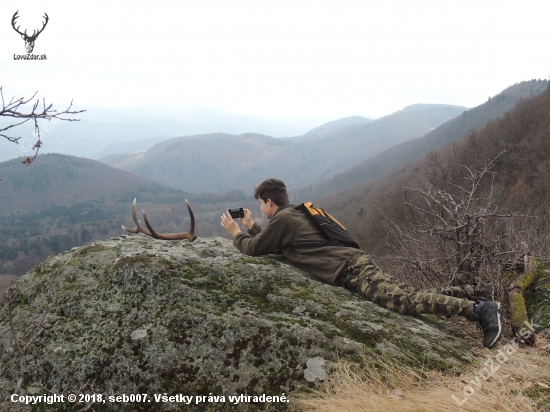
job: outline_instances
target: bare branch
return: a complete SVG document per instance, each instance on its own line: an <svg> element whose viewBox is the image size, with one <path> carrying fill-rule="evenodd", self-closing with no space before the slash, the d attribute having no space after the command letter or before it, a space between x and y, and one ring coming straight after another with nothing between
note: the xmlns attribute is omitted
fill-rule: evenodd
<svg viewBox="0 0 550 412"><path fill-rule="evenodd" d="M503 155L504 150L477 170L465 165L460 165L464 171L461 182L439 179L441 188L428 184L424 188L406 187L401 189L412 196L404 196L403 204L417 216L414 224L399 226L380 211L389 236L386 245L392 253L381 260L389 261L394 269L400 272L404 270L419 283L432 285L440 283L457 284L472 283L488 276L491 271L496 274L508 267L514 267L521 258L518 244L530 234L515 223L539 218L531 213L521 213L504 209L504 190L497 190L495 173L491 171L499 157ZM430 157L430 161L446 176L446 170L435 154Z"/></svg>
<svg viewBox="0 0 550 412"><path fill-rule="evenodd" d="M38 124L38 119L44 119L49 121L56 119L66 121L80 121L72 117L66 118L62 116L67 115L74 115L87 111L85 110L72 110L73 100L67 109L60 111L54 110L52 104L46 104L45 98L42 99L42 108L39 110L40 98L33 103L30 111L23 111L24 106L33 101L37 93L33 94L32 98L26 99L23 97L16 99L12 97L6 106L2 86L0 86L0 92L2 103L2 107L0 110L0 117L13 118L15 123L0 128L0 136L13 143L19 143L22 137L14 137L3 133L10 129L23 124L30 120L34 122L34 128L37 139L32 148L35 152L33 157L27 157L23 163L29 164L37 157L39 149L42 145L40 132L40 128Z"/></svg>

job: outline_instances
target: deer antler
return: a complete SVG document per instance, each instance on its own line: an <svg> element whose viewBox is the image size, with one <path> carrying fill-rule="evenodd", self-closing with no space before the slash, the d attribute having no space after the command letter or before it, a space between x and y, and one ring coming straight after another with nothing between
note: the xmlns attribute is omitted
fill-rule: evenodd
<svg viewBox="0 0 550 412"><path fill-rule="evenodd" d="M132 215L133 219L136 224L136 228L131 229L127 228L123 225L121 225L123 229L127 232L132 233L137 233L141 232L147 235L152 237L153 236L149 230L143 226L137 218L136 205L136 200L135 198L133 203L132 210Z"/></svg>
<svg viewBox="0 0 550 412"><path fill-rule="evenodd" d="M136 199L134 199L132 211L133 219L136 224L136 228L131 229L126 227L122 225L122 227L126 232L133 233L137 233L141 232L156 239L171 240L187 239L191 242L198 238L194 232L195 222L194 215L190 206L189 202L185 200L187 207L189 211L191 221L190 224L190 230L186 232L174 234L159 234L152 228L147 219L145 211L143 211L143 215L144 219L146 225L149 230L144 227L137 218L136 207Z"/></svg>
<svg viewBox="0 0 550 412"><path fill-rule="evenodd" d="M19 16L18 15L18 11L16 11L12 18L12 26L16 32L28 39L34 39L43 31L47 24L49 20L47 13L43 13L45 14L45 23L44 21L43 26L37 33L36 30L33 30L33 34L30 36L27 35L27 30L23 33L19 31L19 26L16 28L15 26L16 20Z"/></svg>
<svg viewBox="0 0 550 412"><path fill-rule="evenodd" d="M18 15L18 11L16 11L12 18L12 26L16 32L20 34L22 36L27 36L25 30L25 33L20 32L19 29L20 26L19 25L16 29L15 24L16 20L19 16Z"/></svg>
<svg viewBox="0 0 550 412"><path fill-rule="evenodd" d="M147 227L150 231L153 237L157 239L170 240L188 239L190 242L194 241L197 237L194 232L195 222L194 215L189 204L189 203L186 199L185 201L190 214L190 231L176 234L157 234L149 223L147 219L145 211L143 211L143 215L145 223Z"/></svg>
<svg viewBox="0 0 550 412"><path fill-rule="evenodd" d="M36 37L43 31L47 24L49 20L47 13L43 13L45 14L45 22L44 21L43 26L35 35L35 30L33 30L33 36L32 34L31 38L35 38Z"/></svg>

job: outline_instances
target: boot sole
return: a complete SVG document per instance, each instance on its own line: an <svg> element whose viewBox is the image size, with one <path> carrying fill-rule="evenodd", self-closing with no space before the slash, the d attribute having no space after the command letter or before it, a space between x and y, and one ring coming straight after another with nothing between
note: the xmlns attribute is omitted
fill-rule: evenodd
<svg viewBox="0 0 550 412"><path fill-rule="evenodd" d="M495 302L497 306L497 310L498 328L499 328L498 331L497 335L495 338L487 347L490 348L501 338L503 330L502 329L501 317L500 310L500 304L499 302Z"/></svg>

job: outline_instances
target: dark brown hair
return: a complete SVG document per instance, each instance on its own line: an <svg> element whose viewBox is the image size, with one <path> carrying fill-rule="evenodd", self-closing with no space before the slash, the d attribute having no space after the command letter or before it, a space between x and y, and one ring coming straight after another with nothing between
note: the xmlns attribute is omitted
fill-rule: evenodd
<svg viewBox="0 0 550 412"><path fill-rule="evenodd" d="M257 199L261 199L265 202L270 199L278 206L282 206L288 204L289 200L285 184L280 180L273 178L264 181L258 186L255 189L254 197Z"/></svg>

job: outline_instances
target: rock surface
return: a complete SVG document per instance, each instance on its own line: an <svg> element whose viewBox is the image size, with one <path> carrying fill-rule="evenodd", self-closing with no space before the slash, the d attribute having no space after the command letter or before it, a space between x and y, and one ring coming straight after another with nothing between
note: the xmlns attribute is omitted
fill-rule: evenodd
<svg viewBox="0 0 550 412"><path fill-rule="evenodd" d="M153 394L184 395L282 395L323 380L339 359L360 363L367 349L445 370L470 360L467 339L433 315L403 316L371 303L344 289L323 283L277 256L251 257L240 254L227 239L219 238L201 238L194 242L155 240L140 234L101 241L54 256L32 269L8 289L0 304L0 399L6 403L20 381L20 394L53 393ZM178 409L178 403L163 403L162 409Z"/></svg>

